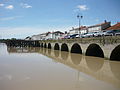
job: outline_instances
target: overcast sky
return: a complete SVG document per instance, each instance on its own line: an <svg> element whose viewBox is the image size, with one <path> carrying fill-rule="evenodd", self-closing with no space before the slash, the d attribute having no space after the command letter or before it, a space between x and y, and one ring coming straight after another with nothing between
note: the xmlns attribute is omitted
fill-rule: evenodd
<svg viewBox="0 0 120 90"><path fill-rule="evenodd" d="M92 25L102 23L104 20L111 21L112 24L114 24L118 22L120 22L120 0L0 0L0 38L14 38L12 37L19 38L24 38L35 34L39 34L43 32L60 30L61 31L68 31L73 27L77 27L78 25L78 21L77 17L76 17L78 13L81 15L83 15L83 17L81 21L81 25Z"/></svg>

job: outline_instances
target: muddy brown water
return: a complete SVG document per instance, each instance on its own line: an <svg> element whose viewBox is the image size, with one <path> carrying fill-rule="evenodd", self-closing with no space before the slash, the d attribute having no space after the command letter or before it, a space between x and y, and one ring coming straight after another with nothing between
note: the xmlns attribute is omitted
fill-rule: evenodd
<svg viewBox="0 0 120 90"><path fill-rule="evenodd" d="M42 48L35 48L31 47L31 48L26 47L22 48L16 47L18 48L12 47L8 47L4 44L0 44L0 90L120 90L120 62L116 61L112 61L106 60L102 58L93 57L85 56L78 54L72 54L67 52L63 52L55 50L46 49Z"/></svg>

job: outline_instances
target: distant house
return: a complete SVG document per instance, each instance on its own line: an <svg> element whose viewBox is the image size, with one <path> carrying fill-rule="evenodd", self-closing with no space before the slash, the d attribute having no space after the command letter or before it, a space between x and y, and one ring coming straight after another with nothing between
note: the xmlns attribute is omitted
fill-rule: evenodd
<svg viewBox="0 0 120 90"><path fill-rule="evenodd" d="M107 22L106 19L104 23L103 23L91 26L88 27L88 32L98 32L104 30L105 30L111 26L111 22Z"/></svg>
<svg viewBox="0 0 120 90"><path fill-rule="evenodd" d="M79 28L72 28L72 30L69 30L69 33L70 35L75 34L80 34L78 33L83 34L88 32L88 28L86 26L82 26Z"/></svg>
<svg viewBox="0 0 120 90"><path fill-rule="evenodd" d="M46 33L42 33L41 35L40 33L40 40L46 40Z"/></svg>
<svg viewBox="0 0 120 90"><path fill-rule="evenodd" d="M31 36L30 38L29 36L24 39L26 40L31 40Z"/></svg>
<svg viewBox="0 0 120 90"><path fill-rule="evenodd" d="M52 32L47 32L46 35L46 40L51 40L53 36L52 37Z"/></svg>
<svg viewBox="0 0 120 90"><path fill-rule="evenodd" d="M31 36L31 40L41 40L41 35L39 34L37 35L35 35Z"/></svg>
<svg viewBox="0 0 120 90"><path fill-rule="evenodd" d="M118 23L106 29L107 30L120 30L120 22L118 22Z"/></svg>
<svg viewBox="0 0 120 90"><path fill-rule="evenodd" d="M52 39L56 39L54 40L59 39L63 36L64 33L60 31L56 31L52 33Z"/></svg>

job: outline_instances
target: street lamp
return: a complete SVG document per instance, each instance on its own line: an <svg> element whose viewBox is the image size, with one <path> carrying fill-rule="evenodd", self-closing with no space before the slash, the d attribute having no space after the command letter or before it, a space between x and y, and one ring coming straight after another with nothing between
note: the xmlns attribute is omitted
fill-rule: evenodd
<svg viewBox="0 0 120 90"><path fill-rule="evenodd" d="M78 14L77 16L79 25L79 38L80 36L80 27L81 29L80 25L81 27L80 23L81 25L81 20L83 17L83 16Z"/></svg>

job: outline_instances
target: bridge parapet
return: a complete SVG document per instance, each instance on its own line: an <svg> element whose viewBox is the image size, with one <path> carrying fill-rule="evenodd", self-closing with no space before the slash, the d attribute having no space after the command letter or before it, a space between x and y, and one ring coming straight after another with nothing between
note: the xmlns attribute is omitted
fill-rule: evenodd
<svg viewBox="0 0 120 90"><path fill-rule="evenodd" d="M82 54L89 56L93 56L105 58L113 60L120 60L120 36L111 36L107 37L102 37L86 38L81 38L71 39L55 40L7 40L5 41L8 46L21 47L42 47L50 49L65 51L73 53L77 53Z"/></svg>

